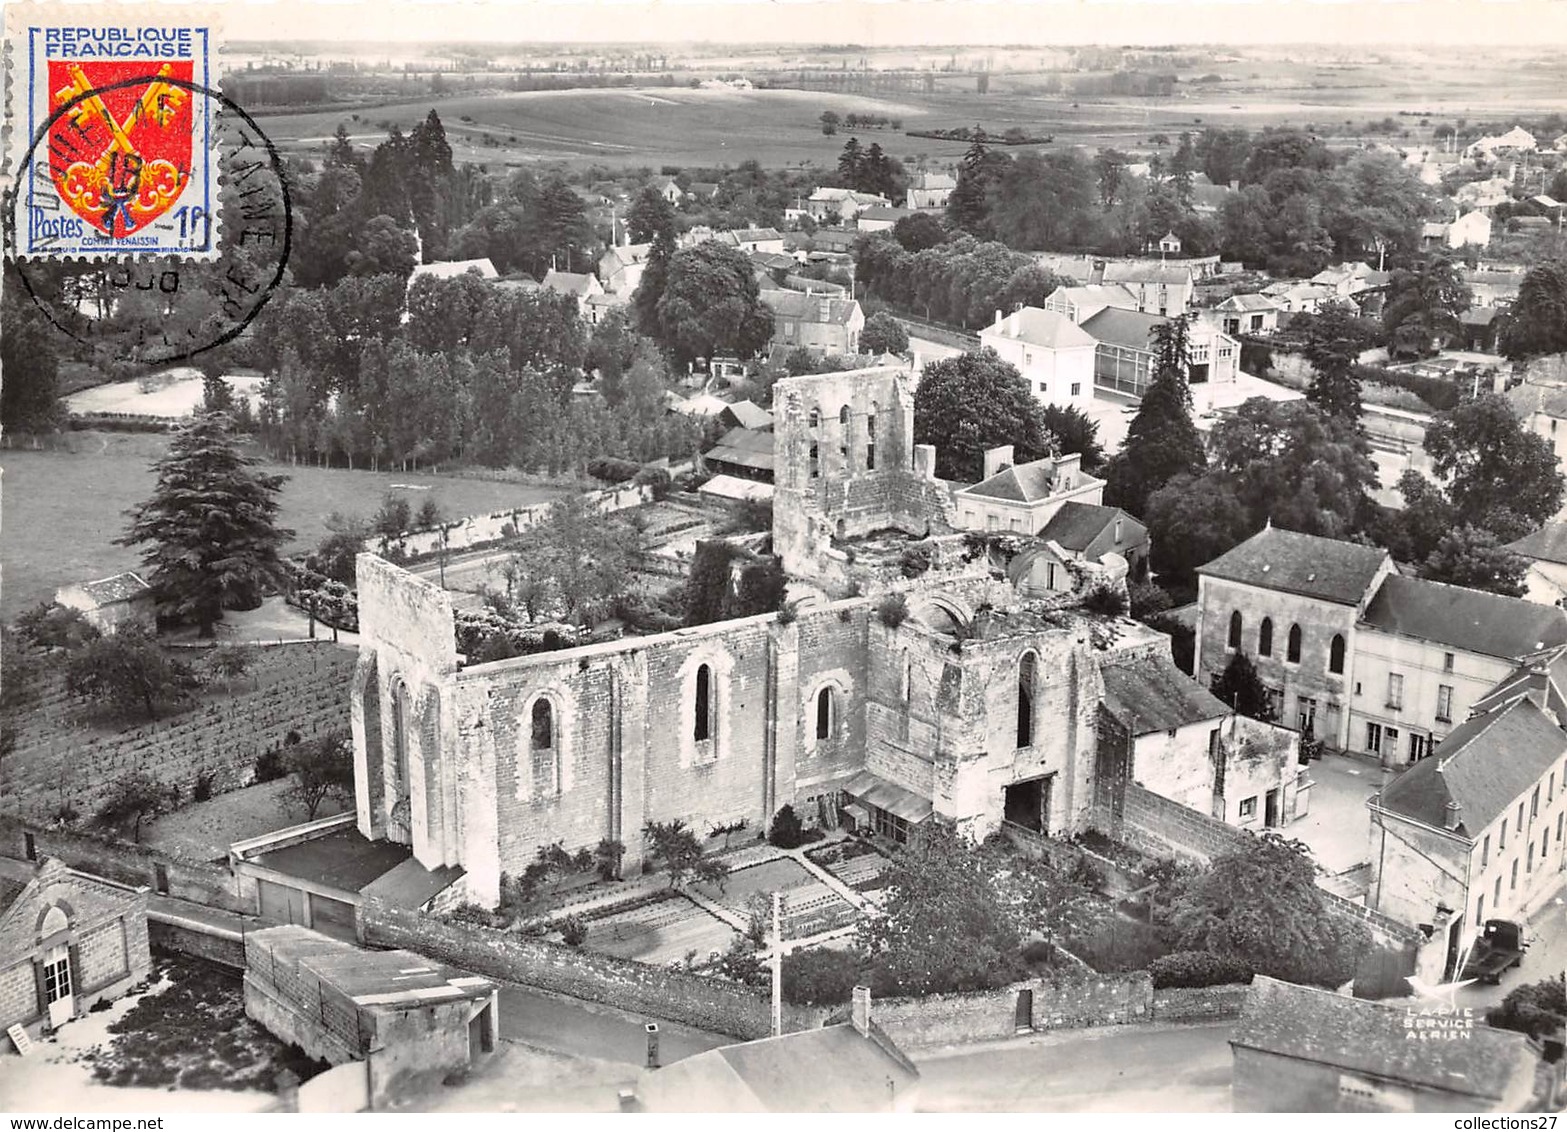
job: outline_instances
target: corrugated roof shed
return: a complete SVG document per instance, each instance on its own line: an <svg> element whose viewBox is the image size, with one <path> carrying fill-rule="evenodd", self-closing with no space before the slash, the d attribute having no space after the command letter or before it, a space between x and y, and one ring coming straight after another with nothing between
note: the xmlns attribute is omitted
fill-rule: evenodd
<svg viewBox="0 0 1567 1132"><path fill-rule="evenodd" d="M1503 659L1516 659L1528 653L1567 642L1567 614L1561 608L1423 579L1395 575L1385 578L1364 613L1364 623L1384 631Z"/></svg>
<svg viewBox="0 0 1567 1132"><path fill-rule="evenodd" d="M1389 556L1385 550L1269 527L1199 569L1199 574L1356 606L1366 595Z"/></svg>

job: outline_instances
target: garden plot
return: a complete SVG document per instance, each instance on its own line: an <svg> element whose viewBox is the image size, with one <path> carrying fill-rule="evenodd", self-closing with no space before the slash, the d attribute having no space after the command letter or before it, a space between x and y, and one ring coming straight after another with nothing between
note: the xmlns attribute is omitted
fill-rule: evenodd
<svg viewBox="0 0 1567 1132"><path fill-rule="evenodd" d="M858 917L859 911L793 858L782 857L735 870L726 876L722 886L701 883L695 886L702 894L742 916L749 916L754 908L769 913L771 893L782 892L786 895L785 936L796 939L853 923Z"/></svg>
<svg viewBox="0 0 1567 1132"><path fill-rule="evenodd" d="M587 950L659 965L677 963L694 951L698 961L706 961L711 953L725 951L739 933L678 892L662 892L644 900L583 914L589 930L584 945Z"/></svg>
<svg viewBox="0 0 1567 1132"><path fill-rule="evenodd" d="M808 851L807 855L812 862L823 868L848 887L867 895L879 892L884 886L881 879L890 861L867 842L855 840L845 840L832 845Z"/></svg>

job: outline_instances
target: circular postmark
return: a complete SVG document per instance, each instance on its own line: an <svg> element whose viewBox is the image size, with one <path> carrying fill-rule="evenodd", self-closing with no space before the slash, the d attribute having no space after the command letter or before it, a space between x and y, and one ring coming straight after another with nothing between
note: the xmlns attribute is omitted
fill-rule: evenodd
<svg viewBox="0 0 1567 1132"><path fill-rule="evenodd" d="M259 313L284 278L292 241L292 208L286 172L277 149L248 112L216 90L166 73L147 73L79 90L55 109L34 133L4 201L4 243L20 285L57 331L111 360L158 366L185 361L236 339ZM197 170L207 183L172 197L139 232L131 229L127 197L151 201L169 179L154 153L131 152L113 106L129 97L144 102L155 95L175 104L188 100L185 177Z"/></svg>

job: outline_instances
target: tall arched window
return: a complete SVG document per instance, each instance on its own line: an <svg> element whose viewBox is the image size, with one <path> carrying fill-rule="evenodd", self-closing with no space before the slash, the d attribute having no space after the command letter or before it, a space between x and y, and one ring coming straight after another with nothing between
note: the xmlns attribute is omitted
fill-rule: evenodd
<svg viewBox="0 0 1567 1132"><path fill-rule="evenodd" d="M555 749L555 731L552 707L548 699L540 698L534 702L531 714L531 748L536 751L546 751Z"/></svg>
<svg viewBox="0 0 1567 1132"><path fill-rule="evenodd" d="M1037 658L1033 652L1027 652L1019 662L1017 696L1016 747L1021 748L1032 747L1034 734L1035 690L1037 675Z"/></svg>
<svg viewBox="0 0 1567 1132"><path fill-rule="evenodd" d="M714 729L712 683L712 671L710 665L704 663L698 667L695 679L694 714L693 738L699 742L711 739Z"/></svg>
<svg viewBox="0 0 1567 1132"><path fill-rule="evenodd" d="M821 689L817 695L816 714L816 739L821 740L831 739L834 731L835 717L835 707L833 689L829 686Z"/></svg>
<svg viewBox="0 0 1567 1132"><path fill-rule="evenodd" d="M1330 644L1329 671L1334 674L1343 674L1344 670L1346 644L1343 636L1336 633Z"/></svg>
<svg viewBox="0 0 1567 1132"><path fill-rule="evenodd" d="M1242 646L1243 620L1240 611L1233 611L1230 619L1228 635L1228 648L1239 650Z"/></svg>
<svg viewBox="0 0 1567 1132"><path fill-rule="evenodd" d="M1259 631L1258 652L1259 656L1271 656L1272 645L1273 625L1271 619L1265 617L1261 623Z"/></svg>
<svg viewBox="0 0 1567 1132"><path fill-rule="evenodd" d="M397 789L400 794L407 794L409 787L409 760L408 741L409 719L407 689L401 680L394 680L392 688L391 703L392 711L394 759Z"/></svg>
<svg viewBox="0 0 1567 1132"><path fill-rule="evenodd" d="M875 470L876 431L877 413L878 406L873 402L866 419L866 433L867 439L865 461L866 470Z"/></svg>
<svg viewBox="0 0 1567 1132"><path fill-rule="evenodd" d="M1287 661L1291 663L1300 663L1302 639L1302 633L1298 624L1292 624L1288 635L1287 652Z"/></svg>
<svg viewBox="0 0 1567 1132"><path fill-rule="evenodd" d="M840 409L839 418L840 425L846 428L850 420L850 408L846 405Z"/></svg>

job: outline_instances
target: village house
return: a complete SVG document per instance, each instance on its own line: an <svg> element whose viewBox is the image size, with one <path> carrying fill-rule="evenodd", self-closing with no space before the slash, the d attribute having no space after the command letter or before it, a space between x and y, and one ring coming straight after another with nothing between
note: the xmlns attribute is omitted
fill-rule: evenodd
<svg viewBox="0 0 1567 1132"><path fill-rule="evenodd" d="M499 274L489 257L457 261L449 261L415 265L409 277L408 286L410 290L415 282L423 277L444 280L456 278L472 273L487 281L494 281L499 278Z"/></svg>
<svg viewBox="0 0 1567 1132"><path fill-rule="evenodd" d="M933 172L922 172L914 176L906 190L905 207L911 210L944 210L956 185L956 178L949 173Z"/></svg>
<svg viewBox="0 0 1567 1132"><path fill-rule="evenodd" d="M1263 288L1262 295L1274 301L1283 313L1315 313L1322 305L1337 301L1340 297L1334 288L1306 282L1290 281L1280 281Z"/></svg>
<svg viewBox="0 0 1567 1132"><path fill-rule="evenodd" d="M773 333L770 345L773 350L789 350L802 347L824 354L853 355L859 353L859 337L866 323L863 312L857 300L783 290L765 290L760 293L761 304L773 315Z"/></svg>
<svg viewBox="0 0 1567 1132"><path fill-rule="evenodd" d="M594 315L596 308L590 309L590 300L605 295L605 289L596 277L590 274L552 270L548 271L541 282L541 288L563 296L572 298L577 302L579 314L591 323L595 321Z"/></svg>
<svg viewBox="0 0 1567 1132"><path fill-rule="evenodd" d="M712 1049L664 1067L644 1071L625 1107L642 1112L744 1112L811 1113L914 1112L919 1094L920 1071L871 1017L870 989L862 986L853 988L848 1022Z"/></svg>
<svg viewBox="0 0 1567 1132"><path fill-rule="evenodd" d="M1531 360L1525 369L1523 382L1508 389L1504 394L1515 415L1527 430L1546 441L1560 464L1567 456L1567 355L1551 355Z"/></svg>
<svg viewBox="0 0 1567 1132"><path fill-rule="evenodd" d="M86 622L104 634L111 634L124 625L134 625L150 630L156 629L156 599L151 587L137 572L127 572L104 579L65 586L55 591L55 604L80 612Z"/></svg>
<svg viewBox="0 0 1567 1132"><path fill-rule="evenodd" d="M1391 768L1424 758L1468 713L1472 704L1528 654L1567 641L1567 612L1526 601L1395 574L1386 551L1268 527L1199 570L1197 672L1207 680L1223 671L1236 651L1245 653L1268 688L1281 721L1336 748L1374 755Z"/></svg>
<svg viewBox="0 0 1567 1132"><path fill-rule="evenodd" d="M760 253L782 255L785 251L784 236L775 229L768 227L725 230L715 234L714 238L747 254Z"/></svg>
<svg viewBox="0 0 1567 1132"><path fill-rule="evenodd" d="M1191 271L1187 267L1153 261L1141 262L1112 262L1105 263L1100 281L1109 286L1120 286L1131 294L1136 311L1173 318L1186 314L1190 306L1194 284Z"/></svg>
<svg viewBox="0 0 1567 1132"><path fill-rule="evenodd" d="M1541 1049L1525 1035L1481 1025L1478 1018L1452 1011L1447 1003L1418 1006L1379 1003L1260 976L1254 977L1231 1041L1233 1061L1232 1087L1235 1112L1322 1113L1347 1112L1516 1112L1555 1108L1554 1076L1541 1072ZM1435 1007L1448 1009L1444 1029L1437 1029Z"/></svg>
<svg viewBox="0 0 1567 1132"><path fill-rule="evenodd" d="M1277 301L1263 294L1239 294L1228 297L1213 308L1225 334L1231 335L1250 334L1270 334L1277 331L1280 313L1285 308Z"/></svg>
<svg viewBox="0 0 1567 1132"><path fill-rule="evenodd" d="M624 244L607 248L598 261L598 275L605 293L615 295L629 295L639 286L651 249L651 244Z"/></svg>
<svg viewBox="0 0 1567 1132"><path fill-rule="evenodd" d="M1461 267L1458 274L1470 291L1476 307L1504 308L1516 301L1524 276L1523 271L1484 270Z"/></svg>
<svg viewBox="0 0 1567 1132"><path fill-rule="evenodd" d="M1329 289L1336 299L1351 299L1367 290L1386 285L1389 277L1387 272L1375 270L1363 262L1347 262L1323 270L1311 278L1310 283Z"/></svg>
<svg viewBox="0 0 1567 1132"><path fill-rule="evenodd" d="M1128 563L1129 577L1135 581L1146 579L1149 550L1147 527L1121 508L1070 500L1061 505L1037 533L1038 538L1064 552L1069 561L1100 562L1108 553L1117 555Z"/></svg>
<svg viewBox="0 0 1567 1132"><path fill-rule="evenodd" d="M1155 315L1108 307L1081 322L1081 329L1095 339L1095 388L1102 391L1140 399L1156 375L1155 330L1168 319ZM1234 383L1239 372L1239 342L1200 318L1190 323L1188 331L1188 360L1186 377L1189 384Z"/></svg>
<svg viewBox="0 0 1567 1132"><path fill-rule="evenodd" d="M1004 317L999 310L993 325L982 330L979 335L981 346L995 351L1000 358L1016 367L1027 382L1036 399L1046 405L1070 406L1085 409L1092 403L1096 340L1076 325L1067 314L1031 307L1025 307Z"/></svg>
<svg viewBox="0 0 1567 1132"><path fill-rule="evenodd" d="M860 192L852 189L830 187L816 189L805 203L806 212L819 223L853 223L863 210L874 207L890 207L891 201L881 195Z"/></svg>
<svg viewBox="0 0 1567 1132"><path fill-rule="evenodd" d="M1041 309L1061 314L1078 326L1101 311L1110 308L1136 312L1137 300L1128 289L1119 285L1084 284L1075 286L1060 286L1043 300Z"/></svg>
<svg viewBox="0 0 1567 1132"><path fill-rule="evenodd" d="M660 176L652 179L649 183L667 202L673 205L679 204L685 195L675 178L667 176Z"/></svg>
<svg viewBox="0 0 1567 1132"><path fill-rule="evenodd" d="M1074 502L1097 505L1101 502L1105 481L1081 472L1079 454L1048 457L1020 465L1013 465L1014 446L1006 444L984 452L983 473L980 482L954 489L955 527L977 531L1000 531L1036 535L1065 503Z"/></svg>
<svg viewBox="0 0 1567 1132"><path fill-rule="evenodd" d="M1194 665L1198 680L1208 684L1226 668L1235 653L1244 653L1255 665L1281 722L1342 748L1346 745L1352 701L1350 648L1357 626L1379 583L1393 571L1392 558L1383 550L1268 527L1198 570L1198 615Z"/></svg>
<svg viewBox="0 0 1567 1132"><path fill-rule="evenodd" d="M119 998L132 986L146 981L150 970L147 917L150 889L133 888L68 867L58 860L44 860L30 876L0 872L0 1031L18 1025L31 1039L86 1014L100 1003Z"/></svg>
<svg viewBox="0 0 1567 1132"><path fill-rule="evenodd" d="M898 221L914 214L914 210L903 208L878 206L862 210L855 219L858 232L869 233L891 231Z"/></svg>
<svg viewBox="0 0 1567 1132"><path fill-rule="evenodd" d="M1510 201L1512 197L1510 180L1498 177L1469 183L1460 186L1454 194L1454 200L1461 210L1478 211L1489 216L1497 206Z"/></svg>
<svg viewBox="0 0 1567 1132"><path fill-rule="evenodd" d="M1483 136L1465 148L1465 155L1471 158L1493 158L1501 154L1534 152L1538 149L1536 139L1531 133L1520 126L1515 126L1503 134Z"/></svg>
<svg viewBox="0 0 1567 1132"><path fill-rule="evenodd" d="M1558 723L1563 662L1559 648L1545 661L1507 679L1477 705L1474 714L1439 744L1433 756L1406 769L1366 802L1371 813L1368 907L1411 925L1437 922L1442 907L1456 913L1447 929L1459 950L1471 943L1488 918L1522 920L1560 887L1564 856L1564 815L1567 805L1567 736Z"/></svg>
<svg viewBox="0 0 1567 1132"><path fill-rule="evenodd" d="M1484 249L1490 244L1492 230L1492 218L1484 212L1477 210L1465 213L1449 223L1427 223L1422 226L1421 239L1423 246L1456 249L1472 246Z"/></svg>
<svg viewBox="0 0 1567 1132"><path fill-rule="evenodd" d="M717 183L697 182L690 182L686 194L692 199L705 202L715 200L721 188Z"/></svg>
<svg viewBox="0 0 1567 1132"><path fill-rule="evenodd" d="M1514 542L1507 545L1506 549L1526 559L1529 564L1525 578L1526 596L1530 601L1559 606L1567 599L1567 523L1552 522Z"/></svg>
<svg viewBox="0 0 1567 1132"><path fill-rule="evenodd" d="M1136 784L1195 811L1239 827L1258 830L1282 827L1305 813L1306 779L1299 762L1300 735L1287 729L1239 715L1179 669L1167 655L1118 661L1104 667L1105 696L1101 710L1101 745L1120 743L1131 748L1126 770ZM1206 750L1208 758L1190 758L1193 750Z"/></svg>

